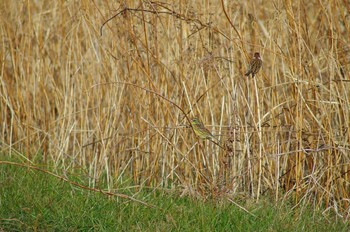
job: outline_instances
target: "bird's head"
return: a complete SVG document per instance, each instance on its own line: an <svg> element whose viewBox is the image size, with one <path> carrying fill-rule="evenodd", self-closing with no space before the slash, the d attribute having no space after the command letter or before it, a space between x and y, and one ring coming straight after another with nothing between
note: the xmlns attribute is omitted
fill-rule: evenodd
<svg viewBox="0 0 350 232"><path fill-rule="evenodd" d="M199 119L195 117L196 118L192 118L191 120L191 124L196 124L200 123L200 120Z"/></svg>

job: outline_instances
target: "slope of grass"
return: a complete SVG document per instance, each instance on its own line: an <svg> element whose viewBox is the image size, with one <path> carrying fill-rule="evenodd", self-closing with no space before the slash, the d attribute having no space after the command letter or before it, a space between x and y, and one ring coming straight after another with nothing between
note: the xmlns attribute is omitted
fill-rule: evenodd
<svg viewBox="0 0 350 232"><path fill-rule="evenodd" d="M240 208L223 200L219 202L209 201L205 202L188 197L179 198L177 194L161 191L143 190L135 194L136 198L155 206L155 208L146 206L135 202L106 196L102 194L81 189L50 175L34 170L16 166L1 164L0 169L0 178L1 182L0 195L1 202L0 213L0 230L9 231L150 231L348 231L350 228L348 223L344 224L340 221L334 221L332 217L328 220L318 213L306 209L300 217L298 209L292 210L287 204L276 206L270 201L261 201L257 204L246 201L238 202L250 212L249 214ZM124 192L131 195L131 192Z"/></svg>

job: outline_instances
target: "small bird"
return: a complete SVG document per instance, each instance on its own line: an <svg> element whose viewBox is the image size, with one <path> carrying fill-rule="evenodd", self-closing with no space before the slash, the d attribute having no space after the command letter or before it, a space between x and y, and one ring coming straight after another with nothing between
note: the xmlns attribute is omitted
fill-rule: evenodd
<svg viewBox="0 0 350 232"><path fill-rule="evenodd" d="M191 121L191 123L193 130L198 137L202 139L212 139L213 137L213 136L210 131L206 128L205 127L201 121L197 118L193 118Z"/></svg>
<svg viewBox="0 0 350 232"><path fill-rule="evenodd" d="M262 61L259 53L257 51L254 55L254 57L251 61L249 65L248 70L245 74L245 76L249 76L251 73L253 78L254 77L256 73L257 74L260 69L262 65Z"/></svg>

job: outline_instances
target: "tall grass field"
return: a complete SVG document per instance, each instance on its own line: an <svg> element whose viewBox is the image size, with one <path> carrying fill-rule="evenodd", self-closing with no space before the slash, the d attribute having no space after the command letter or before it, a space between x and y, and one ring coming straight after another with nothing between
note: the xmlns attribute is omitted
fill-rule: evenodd
<svg viewBox="0 0 350 232"><path fill-rule="evenodd" d="M21 1L1 0L0 6L0 165L9 178L20 170L47 176L82 190L104 195L123 199L146 208L158 205L144 197L144 192L161 191L172 192L166 199L189 197L200 202L212 201L239 206L246 215L252 215L251 210L237 203L247 201L261 204L267 197L274 204L288 204L291 210L305 207L326 217L331 216L348 223L350 215L350 3L346 1L304 1L276 0L272 1L204 0L187 1L105 0L56 1L44 0ZM213 135L214 139L201 139L194 133L190 121L197 117ZM255 52L259 52L263 63L261 70L253 78L244 76ZM10 195L2 194L2 201L9 200Z"/></svg>

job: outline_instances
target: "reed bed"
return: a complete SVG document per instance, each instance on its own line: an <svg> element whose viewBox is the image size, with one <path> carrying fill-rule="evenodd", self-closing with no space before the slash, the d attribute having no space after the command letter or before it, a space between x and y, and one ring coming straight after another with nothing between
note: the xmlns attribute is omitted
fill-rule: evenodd
<svg viewBox="0 0 350 232"><path fill-rule="evenodd" d="M145 187L178 189L181 193L203 197L230 197L242 195L259 199L263 195L273 196L278 202L292 195L295 206L310 205L316 208L323 207L334 212L345 220L349 218L350 188L350 5L345 1L234 1L112 1L17 1L3 0L1 4L0 30L1 34L0 131L1 153L22 158L31 165L46 164L59 172L74 172L78 169L89 177L90 187L98 187L100 182L107 183L108 191L114 191L122 182L130 181L130 186L140 190ZM220 146L208 140L199 140L192 131L189 120L197 116L219 141ZM254 52L260 52L264 66L254 78L244 77L245 72Z"/></svg>

